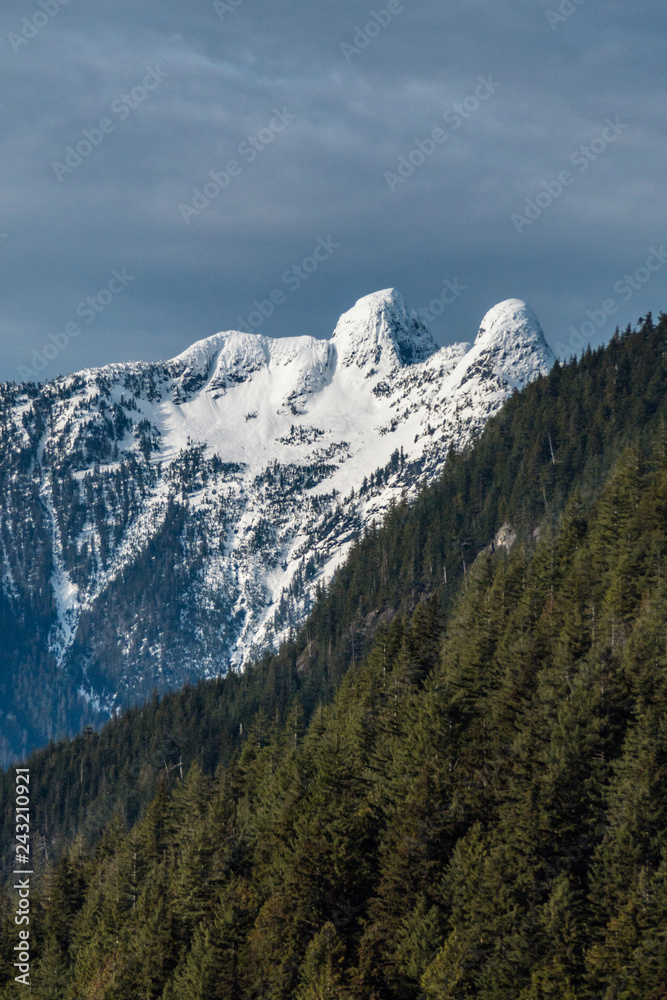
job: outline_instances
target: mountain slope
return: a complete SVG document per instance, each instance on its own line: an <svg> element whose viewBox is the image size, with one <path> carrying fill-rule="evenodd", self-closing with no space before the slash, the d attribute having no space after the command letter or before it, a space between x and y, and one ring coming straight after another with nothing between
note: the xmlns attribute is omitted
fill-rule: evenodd
<svg viewBox="0 0 667 1000"><path fill-rule="evenodd" d="M297 698L276 719L272 710L247 718L239 752L212 776L197 765L168 772L141 821L128 830L117 815L91 853L78 841L52 866L39 851L34 984L60 997L305 1000L327 995L352 1000L454 1000L465 995L482 1000L660 999L667 987L664 941L667 730L665 726L667 578L667 316L552 374L510 401L467 455L451 456L442 478L386 526L360 543L342 574L366 572L367 605L376 598L382 548L391 552L393 576L405 581L402 557L417 537L425 571L431 559L451 570L465 540L472 546L454 600L421 602L407 619L396 617L379 630L369 654L349 670L330 705L311 712L309 726ZM85 773L94 762L83 746L104 748L104 733L61 748ZM135 739L149 739L158 709L132 712ZM6 980L16 932L10 920L0 930ZM484 533L503 516L510 518L482 549L468 531ZM220 745L215 729L201 734L198 753L209 754ZM428 534L437 513L461 531ZM253 672L218 682L220 691L247 682ZM122 766L123 742L104 768ZM480 499L472 514L455 500ZM331 619L343 617L342 606L328 605Z"/></svg>
<svg viewBox="0 0 667 1000"><path fill-rule="evenodd" d="M551 367L554 359L533 313L517 299L499 305L486 316L476 342L438 349L424 326L409 314L398 292L391 289L363 298L340 320L329 342L306 337L277 340L233 331L197 343L169 363L114 365L65 377L38 388L5 386L1 401L2 482L0 531L4 563L1 620L11 620L16 649L9 652L4 676L20 672L56 703L31 707L33 732L11 704L7 709L5 753L16 752L19 732L28 746L85 723L150 694L245 663L302 622L316 591L342 563L359 531L385 517L391 505L439 473L449 450L466 447L512 392Z"/></svg>
<svg viewBox="0 0 667 1000"><path fill-rule="evenodd" d="M411 616L418 603L436 594L445 613L450 609L478 554L516 536L515 546L531 549L544 524L556 524L575 489L587 507L596 499L611 467L625 447L635 447L647 433L655 434L667 419L667 319L655 326L648 320L639 331L614 339L608 347L561 367L514 395L488 424L474 446L462 455L450 454L441 477L420 493L413 503L400 502L389 514L384 525L360 539L294 639L241 674L199 684L122 714L97 733L89 732L31 755L29 761L34 784L31 805L35 828L43 832L49 855L58 854L66 837L94 838L116 810L134 823L164 776L171 780L196 760L211 775L219 763L229 764L251 730L265 730L270 719L284 722L297 703L306 722L319 704L330 702L347 671L369 654L376 631L398 616ZM0 841L11 845L14 822L12 772L0 780Z"/></svg>

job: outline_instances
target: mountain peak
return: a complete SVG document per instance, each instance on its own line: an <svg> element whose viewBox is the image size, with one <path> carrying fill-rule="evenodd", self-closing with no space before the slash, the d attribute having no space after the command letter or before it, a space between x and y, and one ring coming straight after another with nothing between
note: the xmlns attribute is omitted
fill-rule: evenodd
<svg viewBox="0 0 667 1000"><path fill-rule="evenodd" d="M334 331L332 341L337 350L340 364L344 367L355 366L360 368L382 364L392 367L398 362L401 366L421 362L436 352L437 347L429 331L419 319L409 315L402 296L394 287L367 295L358 300L352 308L342 315Z"/></svg>
<svg viewBox="0 0 667 1000"><path fill-rule="evenodd" d="M273 338L258 332L227 331L199 341L168 362L119 364L84 373L22 396L10 386L2 393L4 458L18 485L6 493L0 521L0 550L11 555L0 583L0 598L28 623L35 605L31 557L36 545L52 568L38 648L31 632L25 641L38 650L35 663L52 662L78 687L72 691L104 713L197 677L217 675L223 664L243 665L301 623L320 586L328 584L360 531L383 520L393 503L439 476L450 450L462 451L513 391L548 370L551 354L534 314L518 299L499 304L484 318L477 342L452 344L438 350L431 336L393 288L364 297L341 318L330 341L304 336ZM42 477L35 516L24 523L15 497L35 497L35 472ZM121 624L121 642L109 642L108 615L112 605Z"/></svg>
<svg viewBox="0 0 667 1000"><path fill-rule="evenodd" d="M511 298L498 303L487 312L482 321L473 348L476 355L488 362L496 373L502 376L517 389L535 376L536 367L546 374L554 364L555 357L544 335L540 323L532 309L521 299Z"/></svg>
<svg viewBox="0 0 667 1000"><path fill-rule="evenodd" d="M515 298L510 298L495 305L486 313L480 325L475 344L510 339L514 341L519 337L537 337L546 343L540 323L532 309L525 301Z"/></svg>

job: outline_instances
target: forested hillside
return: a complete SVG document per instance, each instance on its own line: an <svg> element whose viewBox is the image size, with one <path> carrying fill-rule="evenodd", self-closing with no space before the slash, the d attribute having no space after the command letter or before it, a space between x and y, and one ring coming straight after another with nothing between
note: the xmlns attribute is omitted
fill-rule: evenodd
<svg viewBox="0 0 667 1000"><path fill-rule="evenodd" d="M667 996L667 784L667 377L667 317L663 316L541 379L510 400L468 454L450 457L442 478L412 505L397 505L384 527L364 536L293 642L246 674L199 686L129 713L105 728L31 757L38 894L33 922L38 951L31 981L44 998L341 1000L479 998L485 1000L661 1000ZM9 979L14 933L11 917L3 927L3 974ZM5 824L10 820L11 773L2 783Z"/></svg>

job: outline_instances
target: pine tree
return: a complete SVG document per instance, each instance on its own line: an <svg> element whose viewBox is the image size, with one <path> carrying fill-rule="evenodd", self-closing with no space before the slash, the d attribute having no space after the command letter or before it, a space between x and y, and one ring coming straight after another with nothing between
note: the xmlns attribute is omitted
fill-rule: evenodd
<svg viewBox="0 0 667 1000"><path fill-rule="evenodd" d="M316 934L308 946L301 969L298 987L294 995L296 1000L348 1000L351 996L346 986L344 969L345 955L345 946L334 925L329 921Z"/></svg>
<svg viewBox="0 0 667 1000"><path fill-rule="evenodd" d="M195 932L191 947L185 960L164 992L164 1000L233 1000L234 994L221 991L218 976L220 964L219 950L214 929L201 925Z"/></svg>

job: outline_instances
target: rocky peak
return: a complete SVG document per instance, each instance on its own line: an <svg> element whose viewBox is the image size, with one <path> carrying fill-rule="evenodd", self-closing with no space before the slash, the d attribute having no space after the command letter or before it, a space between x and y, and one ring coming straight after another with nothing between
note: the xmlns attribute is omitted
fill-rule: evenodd
<svg viewBox="0 0 667 1000"><path fill-rule="evenodd" d="M361 298L352 308L342 315L333 334L332 341L338 351L338 360L341 367L395 367L397 363L401 366L422 362L437 351L437 347L429 331L418 318L409 316L404 300L396 289L386 289Z"/></svg>
<svg viewBox="0 0 667 1000"><path fill-rule="evenodd" d="M520 387L535 376L536 368L544 373L549 371L556 359L546 340L540 324L534 312L522 299L508 299L496 305L486 313L481 324L471 353L499 374L504 375L511 384Z"/></svg>

